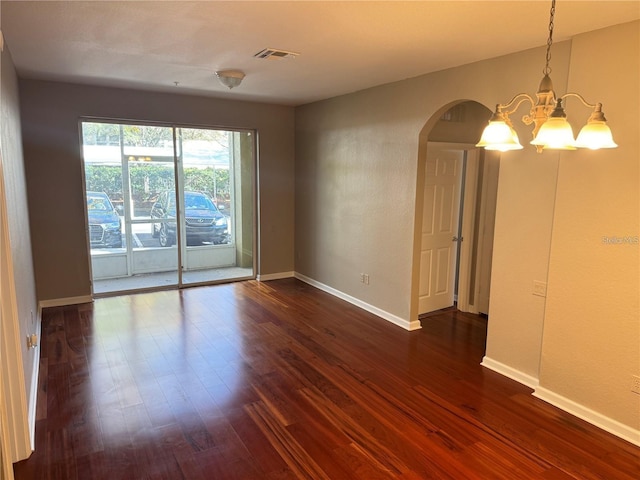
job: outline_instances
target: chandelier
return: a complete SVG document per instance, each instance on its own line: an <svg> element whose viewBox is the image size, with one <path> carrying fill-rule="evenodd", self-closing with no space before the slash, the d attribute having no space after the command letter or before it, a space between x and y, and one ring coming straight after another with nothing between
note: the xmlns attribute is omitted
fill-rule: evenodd
<svg viewBox="0 0 640 480"><path fill-rule="evenodd" d="M601 103L590 104L578 93L567 93L559 97L555 93L550 76L551 70L550 65L556 0L552 0L551 5L545 67L543 71L543 76L536 94L537 100L525 93L518 93L512 100L505 104L497 104L494 112L483 132L477 147L483 147L488 150L508 151L523 149L509 117L525 102L532 104L529 113L522 118L523 123L527 125L534 124L532 145L536 146L538 153L546 149L573 150L580 148L596 149L618 147L613 140L611 131L604 116ZM585 106L594 110L575 140L572 128L566 118L563 103L567 98L577 98Z"/></svg>

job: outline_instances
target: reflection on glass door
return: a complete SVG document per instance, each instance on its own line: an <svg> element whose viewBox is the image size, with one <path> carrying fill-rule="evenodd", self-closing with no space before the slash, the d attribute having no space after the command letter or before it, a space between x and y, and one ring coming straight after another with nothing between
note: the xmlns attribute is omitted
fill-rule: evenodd
<svg viewBox="0 0 640 480"><path fill-rule="evenodd" d="M101 293L188 284L195 284L253 277L253 156L254 146L252 133L215 130L82 122L88 232L91 255L94 293Z"/></svg>
<svg viewBox="0 0 640 480"><path fill-rule="evenodd" d="M167 194L173 196L175 202L175 188L176 168L174 157L173 129L169 127L141 126L120 126L123 131L123 152L122 165L126 172L124 176L125 220L126 236L132 238L130 256L130 276L138 276L140 280L144 278L148 286L157 286L176 285L178 281L178 248L158 248L162 246L172 246L159 244L156 238L161 238L173 226L175 231L175 213L171 216L157 217L154 207L158 197ZM164 275L148 275L142 278L142 274L160 274Z"/></svg>

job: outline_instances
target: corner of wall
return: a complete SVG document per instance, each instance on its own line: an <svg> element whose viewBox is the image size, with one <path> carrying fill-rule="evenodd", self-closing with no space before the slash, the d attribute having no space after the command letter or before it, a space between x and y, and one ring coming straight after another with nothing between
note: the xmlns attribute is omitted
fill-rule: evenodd
<svg viewBox="0 0 640 480"><path fill-rule="evenodd" d="M348 302L406 330L411 331L421 329L421 324L419 320L407 320L362 301L354 297L306 276L296 272L294 277L300 280L319 289Z"/></svg>

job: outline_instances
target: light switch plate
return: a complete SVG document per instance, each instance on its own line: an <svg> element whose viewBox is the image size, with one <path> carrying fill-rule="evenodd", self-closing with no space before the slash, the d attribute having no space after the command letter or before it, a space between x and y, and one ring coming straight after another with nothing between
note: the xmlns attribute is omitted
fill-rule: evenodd
<svg viewBox="0 0 640 480"><path fill-rule="evenodd" d="M546 297L547 284L544 282L538 281L534 281L533 284L533 289L532 293L537 296Z"/></svg>

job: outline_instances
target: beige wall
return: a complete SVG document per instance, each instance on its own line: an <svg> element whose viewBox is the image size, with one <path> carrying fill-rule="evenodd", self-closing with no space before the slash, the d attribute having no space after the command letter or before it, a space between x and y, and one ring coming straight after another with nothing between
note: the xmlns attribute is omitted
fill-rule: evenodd
<svg viewBox="0 0 640 480"><path fill-rule="evenodd" d="M640 92L640 40L638 22L579 36L573 40L569 89L601 102L619 148L614 150L561 155L551 249L548 296L545 315L540 374L541 386L640 431L640 395L631 393L631 374L640 376L640 263L638 239L640 232L640 131L639 122ZM603 243L603 237L631 237L630 243L614 244ZM568 106L573 110L580 104L569 100Z"/></svg>
<svg viewBox="0 0 640 480"><path fill-rule="evenodd" d="M18 82L15 70L7 45L1 54L0 83L0 179L3 183L0 187L0 288L0 365L4 396L0 405L8 410L8 426L11 431L12 460L16 461L25 458L30 454L30 437L28 421L35 422L35 417L28 418L28 402L35 398L39 349L28 349L24 339L31 333L39 334L39 324L31 249L31 238L28 221L28 209L20 125Z"/></svg>
<svg viewBox="0 0 640 480"><path fill-rule="evenodd" d="M487 107L473 101L469 101L456 105L451 112L457 112L462 116L454 121L447 121L439 119L428 132L428 140L433 142L452 143L464 143L473 145L478 141L486 124L492 113Z"/></svg>
<svg viewBox="0 0 640 480"><path fill-rule="evenodd" d="M552 61L554 86L561 95L569 87L581 90L590 99L603 101L619 141L636 136L624 149L613 152L536 153L532 147L503 155L500 168L487 351L487 357L521 375L554 387L576 401L583 401L602 414L637 429L637 411L629 413L631 402L627 386L611 392L606 375L622 376L610 368L639 373L638 342L637 249L602 251L591 279L581 279L579 287L592 280L602 290L593 298L591 288L576 297L574 264L576 246L572 225L581 224L591 235L622 231L637 235L638 229L630 219L634 215L637 223L638 95L637 63L622 63L638 56L638 42L628 32L638 32L638 22L580 36L576 41L554 44ZM491 108L499 101L505 102L521 90L534 95L542 75L545 49L538 48L306 105L296 109L296 271L342 293L410 322L416 314L417 246L415 241L416 185L422 184L419 157L424 148L418 141L423 127L427 133L444 106L471 99ZM572 378L595 343L606 352L607 325L617 328L615 363L606 355L591 386L573 384ZM618 222L609 228L611 215L592 198L597 191L615 196L621 180L627 191L613 202L620 213ZM587 46L593 43L618 53L607 61L608 70L594 61ZM570 120L579 128L590 111L569 99ZM513 117L522 142L527 145L532 131L518 121L527 111L523 106ZM533 281L548 282L549 308L542 297L533 295ZM584 400L598 388L619 398L608 402ZM605 315L612 302L606 299L613 285L620 290L613 296L620 306ZM540 375L541 354L553 356L550 368L543 357L544 377ZM367 287L360 282L359 273L368 273L372 283ZM581 326L576 342L565 343L569 334ZM591 170L586 184L579 183L584 166ZM628 103L633 107L627 115L614 106ZM592 300L575 312L576 298ZM608 257L616 257L616 269L606 268ZM585 315L588 306L604 318ZM619 165L618 152L625 152L625 166ZM624 405L628 413L616 412L613 405ZM550 326L545 324L545 308L552 317ZM588 210L581 204L583 198L591 198ZM591 78L586 84L578 82L577 76ZM580 260L588 263L588 250ZM613 173L610 180L595 182ZM562 204L556 212L556 196ZM559 230L558 223L571 220ZM574 166L565 177L566 166ZM585 365L599 362L596 357ZM628 163L634 158L635 170Z"/></svg>
<svg viewBox="0 0 640 480"><path fill-rule="evenodd" d="M83 204L82 168L78 122L82 115L114 119L167 122L188 125L244 128L258 130L259 193L260 225L258 273L262 275L293 271L293 226L294 110L290 107L207 98L21 79L20 84L25 162L27 171L34 260L39 301L90 295L89 255L87 250Z"/></svg>
<svg viewBox="0 0 640 480"><path fill-rule="evenodd" d="M296 271L311 278L408 321L417 317L417 308L413 306L412 290L417 256L414 234L416 185L421 185L418 140L426 123L435 124L444 107L460 101L473 100L485 105L493 105L499 100L507 101L522 88L536 89L544 59L543 48L528 51L431 74L300 107L296 111ZM523 232L517 240L521 248L542 243L547 246L539 263L548 264L549 231L541 233ZM554 71L560 85L565 83L570 44L563 43L556 46L554 56L560 66ZM522 199L529 210L536 210L536 187L545 195L548 187L531 181L531 192ZM534 165L538 155L528 149L513 155ZM505 174L504 183L518 189L519 178ZM371 282L367 287L360 283L359 272L369 273ZM544 209L538 215L550 220L551 211ZM537 327L539 337L542 327L540 317Z"/></svg>
<svg viewBox="0 0 640 480"><path fill-rule="evenodd" d="M534 383L539 374L539 361L543 329L545 298L532 294L534 281L547 282L547 278L555 199L558 156L557 152L533 153L529 146L527 153L501 155L496 214L487 346L486 356L532 378ZM522 131L519 135L523 144L531 139Z"/></svg>

